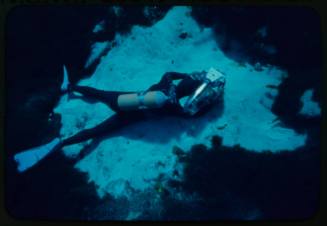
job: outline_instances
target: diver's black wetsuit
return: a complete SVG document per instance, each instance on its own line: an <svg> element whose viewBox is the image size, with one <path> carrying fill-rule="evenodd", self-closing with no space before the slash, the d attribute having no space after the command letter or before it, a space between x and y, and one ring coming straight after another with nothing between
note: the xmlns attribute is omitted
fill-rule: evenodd
<svg viewBox="0 0 327 226"><path fill-rule="evenodd" d="M187 117L184 112L178 101L180 98L191 95L194 91L201 83L201 81L194 79L187 74L173 72L169 72L164 74L160 82L150 87L147 91L160 91L169 97L169 101L162 107L158 109L147 109L128 111L121 111L118 106L117 100L119 95L133 93L137 92L126 92L108 91L98 90L90 87L80 86L70 86L70 91L78 92L89 98L95 99L108 105L111 109L117 113L93 128L84 130L62 141L62 146L69 145L85 141L92 138L101 136L117 130L135 122L147 119L151 115L157 116L160 115L178 115L182 117ZM173 84L173 80L177 80L178 78L183 80L176 86Z"/></svg>

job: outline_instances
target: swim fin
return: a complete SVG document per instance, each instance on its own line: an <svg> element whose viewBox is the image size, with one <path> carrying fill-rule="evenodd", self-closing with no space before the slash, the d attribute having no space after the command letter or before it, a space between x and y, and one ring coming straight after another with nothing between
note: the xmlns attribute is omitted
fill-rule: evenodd
<svg viewBox="0 0 327 226"><path fill-rule="evenodd" d="M50 142L44 145L29 149L19 153L14 156L14 160L18 163L18 167L17 168L19 172L22 172L28 169L33 166L41 160L46 156L53 151L57 149L61 143L61 141L58 137Z"/></svg>
<svg viewBox="0 0 327 226"><path fill-rule="evenodd" d="M68 73L66 68L64 64L63 67L63 81L61 87L61 91L65 92L66 91L68 90L69 82Z"/></svg>

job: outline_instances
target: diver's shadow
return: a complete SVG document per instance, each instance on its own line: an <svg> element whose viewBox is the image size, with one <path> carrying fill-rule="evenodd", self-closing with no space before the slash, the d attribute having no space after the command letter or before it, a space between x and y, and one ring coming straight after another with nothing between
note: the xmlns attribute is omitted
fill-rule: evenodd
<svg viewBox="0 0 327 226"><path fill-rule="evenodd" d="M211 107L204 112L193 117L167 116L148 118L137 118L137 120L132 119L123 126L117 126L116 129L112 129L100 137L94 138L91 143L83 148L80 153L78 159L82 159L96 149L101 142L110 138L120 136L132 140L142 140L151 143L163 144L168 142L172 139L178 140L185 133L196 140L198 135L203 131L203 129L222 115L224 108L224 101L220 101L220 102ZM109 123L115 123L121 118L116 114L105 120Z"/></svg>

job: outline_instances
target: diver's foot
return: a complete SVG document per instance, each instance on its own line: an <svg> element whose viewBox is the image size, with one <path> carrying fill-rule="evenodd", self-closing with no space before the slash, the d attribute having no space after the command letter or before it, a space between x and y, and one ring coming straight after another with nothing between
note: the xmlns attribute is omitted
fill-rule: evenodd
<svg viewBox="0 0 327 226"><path fill-rule="evenodd" d="M61 91L65 93L66 92L68 92L69 84L70 86L68 75L68 74L67 70L64 64L63 69L63 81L61 87Z"/></svg>

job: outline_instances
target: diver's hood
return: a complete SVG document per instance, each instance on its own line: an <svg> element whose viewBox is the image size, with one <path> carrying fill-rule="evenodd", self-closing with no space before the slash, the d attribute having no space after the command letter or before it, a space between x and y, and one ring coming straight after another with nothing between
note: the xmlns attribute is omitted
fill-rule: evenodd
<svg viewBox="0 0 327 226"><path fill-rule="evenodd" d="M225 81L225 77L222 73L218 71L213 68L210 68L203 80L203 82L188 98L182 105L185 113L192 115L196 114L198 112L204 107L209 105L213 103L222 95L224 89Z"/></svg>

